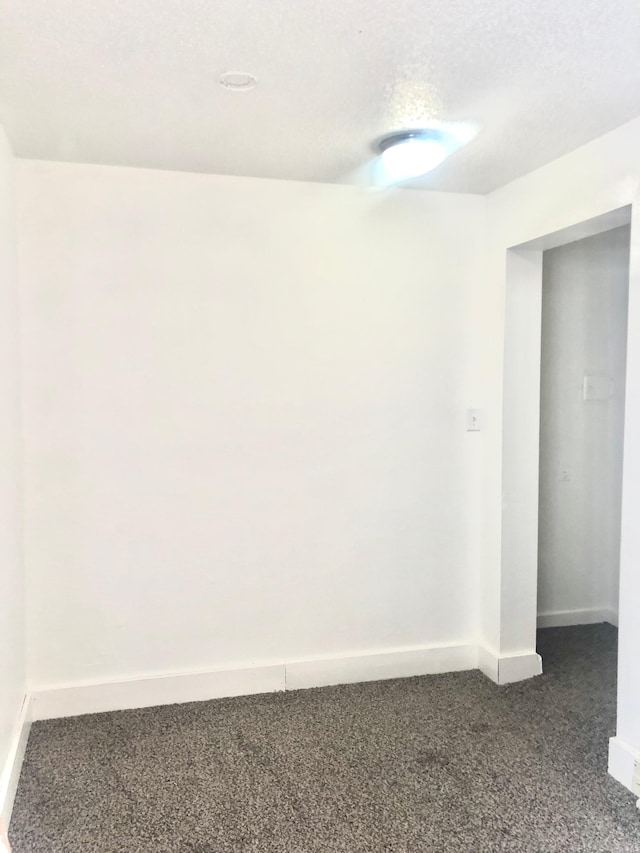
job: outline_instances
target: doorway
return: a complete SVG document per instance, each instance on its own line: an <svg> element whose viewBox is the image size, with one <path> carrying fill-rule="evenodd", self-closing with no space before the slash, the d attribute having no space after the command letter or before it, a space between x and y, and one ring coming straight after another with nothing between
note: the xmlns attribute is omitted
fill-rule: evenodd
<svg viewBox="0 0 640 853"><path fill-rule="evenodd" d="M630 228L628 224L543 251L542 268L538 546L538 628L618 622L621 508L629 275Z"/></svg>
<svg viewBox="0 0 640 853"><path fill-rule="evenodd" d="M623 443L624 454L619 571L620 592L611 609L619 605L617 708L616 734L609 742L609 772L627 788L635 790L635 767L640 764L640 714L640 686L637 651L640 640L640 623L637 618L639 583L636 567L640 546L640 527L636 521L640 489L640 336L630 333L640 327L640 197L633 202L555 232L506 248L506 271L502 427L502 494L499 617L500 654L519 663L515 676L504 680L520 680L541 673L543 665L539 654L535 654L538 611L538 520L539 502L540 396L543 252L631 224L627 337L625 420ZM601 376L592 377L587 367L587 380L596 379L587 389L587 394L602 394ZM595 399L583 403L598 404Z"/></svg>
<svg viewBox="0 0 640 853"><path fill-rule="evenodd" d="M542 671L542 660L535 652L538 609L538 523L539 499L540 402L543 254L551 250L631 224L632 206L628 205L557 231L509 248L506 254L506 285L502 425L502 505L500 595L500 662L506 661L511 665L503 680L500 671L498 681L519 680L537 675Z"/></svg>

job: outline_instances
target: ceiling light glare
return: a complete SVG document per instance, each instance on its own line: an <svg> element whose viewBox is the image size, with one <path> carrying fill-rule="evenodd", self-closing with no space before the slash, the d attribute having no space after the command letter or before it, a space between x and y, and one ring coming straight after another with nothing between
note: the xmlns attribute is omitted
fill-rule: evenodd
<svg viewBox="0 0 640 853"><path fill-rule="evenodd" d="M376 167L376 183L383 186L390 186L412 180L427 174L438 166L455 151L471 140L475 134L468 131L462 133L458 127L448 129L437 127L425 129L400 131L382 138L376 145L379 155Z"/></svg>
<svg viewBox="0 0 640 853"><path fill-rule="evenodd" d="M230 71L220 75L219 82L222 87L234 91L248 91L254 88L257 84L257 77L245 72Z"/></svg>
<svg viewBox="0 0 640 853"><path fill-rule="evenodd" d="M387 183L400 183L424 175L438 166L446 159L448 152L443 143L436 140L415 138L411 138L404 141L399 141L382 151L380 161Z"/></svg>

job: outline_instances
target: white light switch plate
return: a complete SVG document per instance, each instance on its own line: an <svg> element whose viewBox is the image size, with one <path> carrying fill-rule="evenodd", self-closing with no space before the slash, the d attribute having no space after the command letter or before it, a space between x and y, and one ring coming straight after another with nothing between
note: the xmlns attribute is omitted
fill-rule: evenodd
<svg viewBox="0 0 640 853"><path fill-rule="evenodd" d="M482 410L478 409L468 409L467 414L467 422L466 431L481 431L483 425L482 422Z"/></svg>

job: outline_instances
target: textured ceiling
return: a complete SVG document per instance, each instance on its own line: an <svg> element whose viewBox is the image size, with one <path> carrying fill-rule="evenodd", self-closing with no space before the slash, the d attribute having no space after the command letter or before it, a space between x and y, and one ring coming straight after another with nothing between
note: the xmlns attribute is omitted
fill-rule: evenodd
<svg viewBox="0 0 640 853"><path fill-rule="evenodd" d="M640 3L636 0L321 0L107 0L5 0L0 5L0 115L18 155L24 157L342 183L356 181L371 155L371 142L385 132L431 120L473 122L480 131L476 139L418 185L449 191L487 192L640 114ZM258 86L250 92L230 92L217 83L219 75L228 70L248 71L258 77Z"/></svg>

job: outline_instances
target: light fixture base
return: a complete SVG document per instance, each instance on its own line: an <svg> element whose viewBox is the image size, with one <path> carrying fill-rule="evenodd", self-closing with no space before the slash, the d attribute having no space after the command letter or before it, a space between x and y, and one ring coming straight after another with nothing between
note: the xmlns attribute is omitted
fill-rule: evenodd
<svg viewBox="0 0 640 853"><path fill-rule="evenodd" d="M375 140L372 147L378 155L393 147L409 141L432 141L440 143L444 143L448 138L447 133L437 128L427 128L423 129L409 129L396 131L384 135Z"/></svg>

